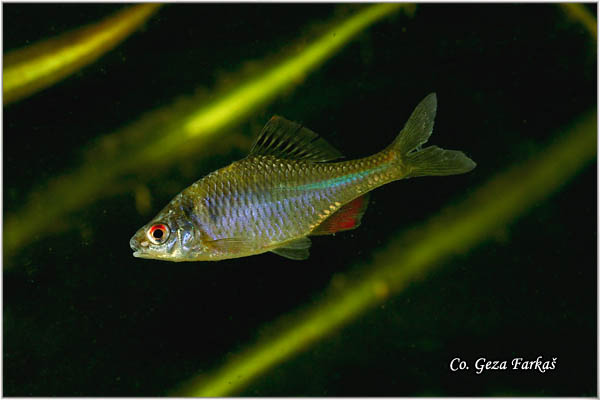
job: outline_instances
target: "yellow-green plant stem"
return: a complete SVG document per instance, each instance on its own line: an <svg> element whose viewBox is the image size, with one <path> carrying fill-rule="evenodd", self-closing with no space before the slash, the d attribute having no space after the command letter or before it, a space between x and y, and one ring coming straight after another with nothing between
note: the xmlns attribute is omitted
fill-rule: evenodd
<svg viewBox="0 0 600 400"><path fill-rule="evenodd" d="M92 62L116 46L142 24L161 6L157 3L132 6L119 12L104 20L38 43L4 54L3 85L3 97L5 105L23 98L52 85Z"/></svg>
<svg viewBox="0 0 600 400"><path fill-rule="evenodd" d="M597 23L596 19L592 13L588 10L584 4L576 3L559 3L560 7L574 20L582 24L593 38L597 40Z"/></svg>
<svg viewBox="0 0 600 400"><path fill-rule="evenodd" d="M191 113L182 120L182 132L165 136L138 154L145 162L164 159L176 149L186 146L200 147L212 136L218 133L224 128L247 116L258 107L262 106L279 94L302 81L306 75L317 67L348 42L357 34L382 18L402 8L408 14L414 13L415 6L411 4L385 3L367 7L337 24L312 43L306 46L298 54L288 58L222 96L213 102Z"/></svg>
<svg viewBox="0 0 600 400"><path fill-rule="evenodd" d="M421 278L452 256L475 246L494 234L496 229L506 225L524 213L542 199L556 190L595 158L597 117L593 112L577 122L550 145L542 149L529 160L513 167L493 178L467 196L466 200L458 205L445 210L425 224L392 241L379 252L360 276L341 286L334 284L316 304L276 324L279 329L271 336L259 341L244 351L231 357L219 368L212 373L202 374L177 393L186 396L202 396L215 397L232 395L238 392L260 375L346 324L368 309L381 303L390 295L398 293L409 283Z"/></svg>
<svg viewBox="0 0 600 400"><path fill-rule="evenodd" d="M70 173L55 178L31 194L30 198L20 210L5 216L4 235L3 240L5 256L9 257L24 246L46 235L57 225L65 222L66 215L91 203L114 188L114 183L121 177L145 170L151 165L165 165L181 158L183 153L197 152L206 147L216 135L273 99L284 90L288 90L299 83L303 77L330 57L357 34L384 17L402 9L409 13L414 12L414 4L383 3L360 7L354 14L334 23L319 37L277 63L259 66L261 73L238 84L235 89L214 94L214 101L207 103L202 95L181 100L170 106L150 113L138 121L115 133L104 136L90 153L93 157ZM4 269L11 266L11 262L4 262Z"/></svg>

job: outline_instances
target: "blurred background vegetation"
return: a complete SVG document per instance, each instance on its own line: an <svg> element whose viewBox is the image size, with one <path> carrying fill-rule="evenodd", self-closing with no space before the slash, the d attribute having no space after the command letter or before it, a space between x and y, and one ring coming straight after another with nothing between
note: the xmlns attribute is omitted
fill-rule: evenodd
<svg viewBox="0 0 600 400"><path fill-rule="evenodd" d="M175 5L142 10L133 22L129 5L7 4L4 8L4 321L4 395L23 396L207 394L306 396L592 395L596 394L596 56L595 5L290 5ZM377 189L359 230L315 240L308 262L294 262L270 254L224 262L172 264L132 258L128 238L178 192L203 175L245 155L254 136L273 113L305 123L353 159L380 150L392 140L418 101L434 90L439 96L438 114L432 144L464 151L479 164L476 170L464 176L407 180ZM40 91L14 101L7 93L7 70L24 59L62 53L77 37L95 49L75 58L81 62ZM533 371L450 372L450 359L533 359L558 357L557 369L543 374ZM108 28L122 33L118 43Z"/></svg>

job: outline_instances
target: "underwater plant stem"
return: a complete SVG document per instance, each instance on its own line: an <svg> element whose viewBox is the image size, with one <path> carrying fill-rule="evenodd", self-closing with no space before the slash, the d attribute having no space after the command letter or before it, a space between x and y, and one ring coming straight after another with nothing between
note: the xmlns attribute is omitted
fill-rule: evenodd
<svg viewBox="0 0 600 400"><path fill-rule="evenodd" d="M17 212L5 215L4 236L3 240L5 256L10 256L28 244L50 233L60 220L64 225L64 216L93 202L106 193L120 177L146 170L149 163L165 165L181 159L183 152L197 152L204 148L217 134L275 98L281 92L298 84L305 75L325 61L357 34L386 16L403 8L409 13L414 12L414 5L407 4L385 3L361 7L357 12L335 23L318 38L274 65L264 65L261 74L239 84L236 89L215 95L215 100L209 104L202 103L205 97L184 99L175 105L154 111L120 131L106 136L89 152L96 156L69 173L57 177L46 183L41 189L32 192L28 201ZM5 261L4 268L8 268L13 264Z"/></svg>
<svg viewBox="0 0 600 400"><path fill-rule="evenodd" d="M597 38L597 23L596 19L592 13L588 10L584 4L578 3L559 3L558 5L574 20L578 22L586 28L586 29L595 41Z"/></svg>
<svg viewBox="0 0 600 400"><path fill-rule="evenodd" d="M12 51L4 55L3 84L3 91L4 105L22 99L59 81L92 62L116 46L126 38L150 17L162 5L158 3L151 3L129 7L101 21L28 46L24 48Z"/></svg>
<svg viewBox="0 0 600 400"><path fill-rule="evenodd" d="M313 42L307 45L297 54L287 58L225 94L206 106L188 115L182 121L184 133L166 135L138 154L141 158L135 162L144 163L163 159L182 147L203 145L205 141L225 128L249 115L257 108L274 99L276 95L300 83L308 73L316 68L347 43L357 34L384 17L402 8L408 14L414 13L415 6L411 4L384 3L363 7L353 15L334 25Z"/></svg>
<svg viewBox="0 0 600 400"><path fill-rule="evenodd" d="M191 116L185 126L185 131L188 136L192 137L207 131L211 132L231 119L231 115L246 115L250 105L260 104L272 97L276 91L282 90L303 78L307 72L315 68L326 59L328 54L333 53L345 44L352 37L376 21L402 7L408 10L415 7L408 4L384 3L365 8L333 28L303 50L301 56L289 58L256 79L238 88L228 96L222 98L200 113Z"/></svg>
<svg viewBox="0 0 600 400"><path fill-rule="evenodd" d="M593 112L582 118L553 142L528 160L501 173L470 194L466 200L457 206L448 208L422 225L391 241L384 249L377 253L369 268L360 269L362 274L341 288L333 286L316 303L273 325L280 327L272 336L260 339L246 350L227 359L223 365L211 373L202 374L177 391L177 395L217 397L236 394L256 378L283 361L308 348L312 343L322 339L369 309L381 303L391 295L398 293L410 283L422 278L452 256L474 247L493 235L497 228L509 224L541 200L559 188L594 159L596 154L596 134L597 114Z"/></svg>

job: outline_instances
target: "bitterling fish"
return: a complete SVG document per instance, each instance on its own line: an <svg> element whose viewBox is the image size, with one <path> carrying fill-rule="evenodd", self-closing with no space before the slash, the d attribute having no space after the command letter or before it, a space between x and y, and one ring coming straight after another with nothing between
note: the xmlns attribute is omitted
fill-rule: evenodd
<svg viewBox="0 0 600 400"><path fill-rule="evenodd" d="M421 176L462 174L475 168L476 164L460 151L446 150L433 146L422 148L432 133L437 105L436 94L430 94L418 105L393 143L382 151L369 157L350 161L330 162L342 157L341 153L312 131L298 124L276 116L267 123L256 140L248 156L202 178L178 194L156 217L137 231L130 241L135 257L175 261L212 261L242 257L270 252L295 260L308 259L311 242L308 236L332 234L358 227L368 203L368 192L392 181Z"/></svg>

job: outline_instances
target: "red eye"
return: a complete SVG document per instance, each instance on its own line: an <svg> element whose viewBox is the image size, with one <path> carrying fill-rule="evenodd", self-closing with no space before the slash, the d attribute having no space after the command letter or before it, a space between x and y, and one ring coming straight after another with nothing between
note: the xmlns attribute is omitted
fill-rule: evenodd
<svg viewBox="0 0 600 400"><path fill-rule="evenodd" d="M155 244L161 244L165 242L168 238L169 234L169 230L167 226L163 224L155 224L148 229L147 235L150 241Z"/></svg>

